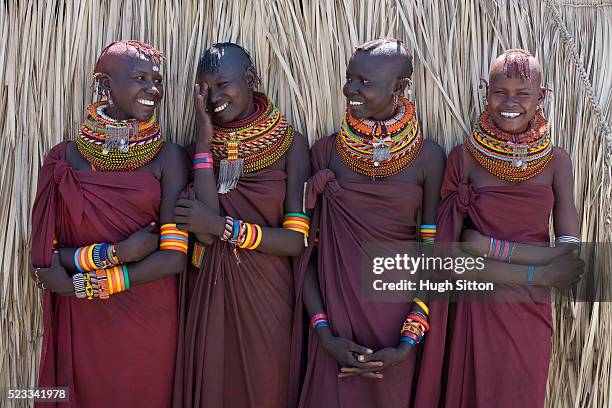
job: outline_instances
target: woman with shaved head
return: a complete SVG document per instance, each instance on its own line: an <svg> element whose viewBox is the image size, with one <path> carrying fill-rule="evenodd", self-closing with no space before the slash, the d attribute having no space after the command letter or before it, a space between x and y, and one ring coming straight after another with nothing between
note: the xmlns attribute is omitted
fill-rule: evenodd
<svg viewBox="0 0 612 408"><path fill-rule="evenodd" d="M414 105L402 95L412 79L412 55L400 40L388 38L369 41L356 49L348 64L343 92L346 99L346 110L340 131L318 141L312 150L314 176L309 180L305 206L315 209L319 240L318 247L312 250L309 267L299 270L298 284L311 320L307 367L299 405L304 408L327 407L408 407L414 396L415 371L418 350L425 339L445 337L445 321L429 320L430 309L425 298L403 299L393 302L363 300L360 273L363 258L372 261L366 243L411 242L432 242L445 158L442 149L435 143L423 138ZM418 218L423 221L419 229Z"/></svg>
<svg viewBox="0 0 612 408"><path fill-rule="evenodd" d="M168 407L171 403L177 332L177 274L184 269L187 250L187 233L177 229L174 223L174 206L187 180L187 160L182 147L163 141L154 113L163 98L162 54L149 45L136 41L117 41L103 50L95 67L96 93L103 99L90 106L75 142L63 142L50 150L41 169L37 194L33 209L32 262L35 267L33 276L40 288L45 289L43 309L44 335L40 365L40 387L69 387L68 406L82 408L107 406L116 408L153 407ZM160 224L160 235L154 232Z"/></svg>
<svg viewBox="0 0 612 408"><path fill-rule="evenodd" d="M486 96L486 108L465 143L454 148L449 154L438 215L438 240L449 242L463 241L462 248L474 256L487 255L486 267L476 278L496 283L496 293L500 296L512 295L516 302L502 302L502 298L487 302L457 302L452 329L445 398L447 407L543 407L551 352L552 319L549 287L570 288L580 277L582 262L571 255L573 244L578 241L579 225L573 195L573 178L571 161L563 149L552 146L548 124L540 108L547 90L541 86L542 74L539 62L526 50L515 49L504 52L491 65ZM557 246L549 248L549 217L552 213Z"/></svg>

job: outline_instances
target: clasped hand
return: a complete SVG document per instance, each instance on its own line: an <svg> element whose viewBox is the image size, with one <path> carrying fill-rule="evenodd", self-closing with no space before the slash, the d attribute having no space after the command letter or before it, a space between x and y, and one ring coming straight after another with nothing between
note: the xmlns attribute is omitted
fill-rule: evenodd
<svg viewBox="0 0 612 408"><path fill-rule="evenodd" d="M391 347L382 349L375 352L370 349L345 338L334 336L326 329L317 329L323 331L319 337L322 346L341 366L338 378L346 378L359 376L364 378L377 379L381 379L385 376L380 372L387 368L400 363L410 356L410 352L415 348L407 343L403 343L398 347Z"/></svg>

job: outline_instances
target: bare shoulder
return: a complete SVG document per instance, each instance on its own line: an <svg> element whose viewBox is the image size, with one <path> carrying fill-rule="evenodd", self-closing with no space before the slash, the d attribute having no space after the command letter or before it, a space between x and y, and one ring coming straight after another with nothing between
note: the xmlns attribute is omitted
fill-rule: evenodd
<svg viewBox="0 0 612 408"><path fill-rule="evenodd" d="M186 160L186 150L180 145L175 143L169 142L165 142L163 145L161 150L159 154L163 161L170 160L168 161L177 160Z"/></svg>
<svg viewBox="0 0 612 408"><path fill-rule="evenodd" d="M427 139L423 141L422 153L426 158L433 159L444 160L446 157L444 150L439 144L434 141Z"/></svg>
<svg viewBox="0 0 612 408"><path fill-rule="evenodd" d="M563 148L555 146L553 149L553 155L552 162L554 166L555 170L560 170L569 168L570 169L572 168L572 164L571 159L568 153Z"/></svg>
<svg viewBox="0 0 612 408"><path fill-rule="evenodd" d="M446 155L442 147L437 143L431 140L424 140L421 152L420 154L427 168L432 168L444 166L446 159Z"/></svg>
<svg viewBox="0 0 612 408"><path fill-rule="evenodd" d="M316 140L311 149L311 151L313 155L316 153L323 151L328 148L327 145L334 142L337 135L337 133L333 133L331 134L323 137Z"/></svg>
<svg viewBox="0 0 612 408"><path fill-rule="evenodd" d="M308 148L308 143L305 136L296 130L294 133L294 137L293 142L290 149L297 154L307 154L308 152L309 146Z"/></svg>

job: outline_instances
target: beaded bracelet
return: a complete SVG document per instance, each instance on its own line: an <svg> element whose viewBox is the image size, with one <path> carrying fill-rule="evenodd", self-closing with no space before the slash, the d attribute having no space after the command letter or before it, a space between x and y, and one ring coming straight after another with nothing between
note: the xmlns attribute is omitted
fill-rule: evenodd
<svg viewBox="0 0 612 408"><path fill-rule="evenodd" d="M533 282L533 277L535 269L535 267L533 266L528 266L527 275L527 281L528 285L531 285Z"/></svg>
<svg viewBox="0 0 612 408"><path fill-rule="evenodd" d="M253 250L257 248L261 242L262 236L262 230L260 226L256 224L252 224L244 222L241 222L242 229L240 237L237 243L237 247L244 249Z"/></svg>
<svg viewBox="0 0 612 408"><path fill-rule="evenodd" d="M487 257L498 261L510 263L512 254L514 250L515 245L512 241L499 240L491 236L490 240L489 251L488 249Z"/></svg>
<svg viewBox="0 0 612 408"><path fill-rule="evenodd" d="M578 247L580 243L580 239L576 237L570 236L560 236L555 239L555 243L564 243L578 245Z"/></svg>
<svg viewBox="0 0 612 408"><path fill-rule="evenodd" d="M191 262L193 266L197 268L201 268L203 264L204 260L205 250L205 245L197 241L196 241L193 246L192 251Z"/></svg>
<svg viewBox="0 0 612 408"><path fill-rule="evenodd" d="M103 244L94 244L87 246L77 248L74 253L74 263L77 270L82 273L93 271L97 269L104 269L119 263L116 254L115 244L101 243Z"/></svg>
<svg viewBox="0 0 612 408"><path fill-rule="evenodd" d="M86 298L90 300L97 298L104 300L109 299L110 295L125 291L130 288L130 282L127 265L121 265L119 266L113 266L107 269L75 274L72 278L76 297L79 298Z"/></svg>
<svg viewBox="0 0 612 408"><path fill-rule="evenodd" d="M108 284L108 291L109 295L116 294L128 290L130 287L130 283L128 271L126 264L120 266L114 266L105 270Z"/></svg>
<svg viewBox="0 0 612 408"><path fill-rule="evenodd" d="M106 270L97 270L95 271L98 288L98 295L99 299L104 300L109 299L110 295L108 280L107 274Z"/></svg>
<svg viewBox="0 0 612 408"><path fill-rule="evenodd" d="M317 329L321 327L329 327L328 318L328 316L324 313L320 313L312 316L311 321L311 326L313 329Z"/></svg>
<svg viewBox="0 0 612 408"><path fill-rule="evenodd" d="M85 286L83 273L78 273L72 276L72 278L75 295L78 298L84 298L86 297L85 290Z"/></svg>
<svg viewBox="0 0 612 408"><path fill-rule="evenodd" d="M425 313L426 317L427 319L429 315L429 309L427 305L421 300L417 297L416 297L414 298L413 299L413 303L416 305Z"/></svg>
<svg viewBox="0 0 612 408"><path fill-rule="evenodd" d="M408 314L400 332L400 342L407 342L415 346L421 342L426 332L428 332L430 328L427 318L417 311ZM416 299L415 304L422 310L427 310L428 315L428 309L426 305L425 309L420 305L424 303L417 298Z"/></svg>
<svg viewBox="0 0 612 408"><path fill-rule="evenodd" d="M221 240L226 241L242 249L253 250L259 246L261 242L263 234L262 228L258 225L244 222L240 220L236 220L229 216L226 216L226 219L224 231L220 238Z"/></svg>
<svg viewBox="0 0 612 408"><path fill-rule="evenodd" d="M295 231L300 233L304 235L304 240L305 246L308 246L307 239L309 235L310 223L310 218L305 214L297 212L284 213L283 228Z"/></svg>
<svg viewBox="0 0 612 408"><path fill-rule="evenodd" d="M194 170L205 169L212 169L213 167L213 159L210 153L198 153L194 155L193 165L194 163Z"/></svg>
<svg viewBox="0 0 612 408"><path fill-rule="evenodd" d="M160 250L171 250L181 252L187 255L188 249L188 233L177 228L175 224L163 224L160 228Z"/></svg>
<svg viewBox="0 0 612 408"><path fill-rule="evenodd" d="M434 244L435 242L435 237L437 229L437 226L434 224L421 224L419 230L420 241L426 244Z"/></svg>

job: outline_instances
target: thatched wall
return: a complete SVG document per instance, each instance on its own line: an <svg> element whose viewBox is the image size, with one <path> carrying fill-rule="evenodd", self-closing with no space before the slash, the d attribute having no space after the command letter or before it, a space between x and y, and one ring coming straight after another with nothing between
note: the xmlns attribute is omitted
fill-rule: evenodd
<svg viewBox="0 0 612 408"><path fill-rule="evenodd" d="M34 384L41 333L39 294L27 275L30 228L30 211L42 157L49 148L65 138L74 138L86 105L92 100L92 68L99 51L112 40L133 38L152 43L166 54L166 94L159 119L168 139L185 143L191 139L192 119L191 92L197 56L213 41L234 40L251 49L262 78L263 87L311 142L337 128L343 107L341 90L346 64L354 46L368 39L391 35L405 40L415 52L415 100L426 137L436 140L448 150L462 139L482 106L478 84L493 57L508 47L528 47L544 64L544 84L555 91L546 100L545 112L551 121L555 143L569 151L574 164L576 201L580 212L583 241L611 241L612 233L610 206L611 176L610 172L612 89L612 0L377 0L304 0L169 1L165 0L45 1L7 0L0 3L0 150L4 155L0 165L0 266L0 389ZM612 308L609 303L583 304L557 306L555 316L554 362L551 366L549 406L612 406ZM608 281L603 290L612 291Z"/></svg>

